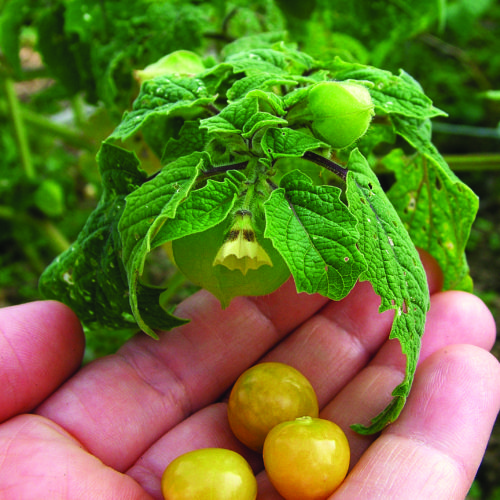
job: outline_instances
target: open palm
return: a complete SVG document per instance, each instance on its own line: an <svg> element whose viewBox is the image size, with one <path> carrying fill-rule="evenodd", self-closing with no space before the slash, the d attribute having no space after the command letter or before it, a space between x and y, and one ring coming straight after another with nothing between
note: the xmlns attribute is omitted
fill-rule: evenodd
<svg viewBox="0 0 500 500"><path fill-rule="evenodd" d="M117 352L79 369L85 341L78 320L70 310L58 302L35 302L0 310L0 476L0 498L7 500L42 499L58 500L95 499L104 500L161 499L160 480L163 470L176 456L193 449L212 446L231 448L243 454L253 467L259 482L259 499L281 499L266 479L260 456L241 445L229 430L224 399L230 386L245 369L263 359L285 362L296 367L310 380L318 396L322 417L332 419L344 429L351 443L351 470L342 486L330 497L336 499L464 499L482 458L500 403L500 364L489 352L495 339L495 325L487 308L475 296L461 292L439 292L441 276L434 262L424 256L432 298L419 364L412 391L400 418L377 436L360 436L348 429L351 423L367 423L389 403L392 389L402 380L405 363L398 341L388 340L393 313L378 314L379 300L368 283L359 283L346 299L335 303L317 295L297 294L291 281L269 297L237 298L224 311L209 293L201 291L180 304L176 313L192 322L160 336L159 342L139 333Z"/></svg>

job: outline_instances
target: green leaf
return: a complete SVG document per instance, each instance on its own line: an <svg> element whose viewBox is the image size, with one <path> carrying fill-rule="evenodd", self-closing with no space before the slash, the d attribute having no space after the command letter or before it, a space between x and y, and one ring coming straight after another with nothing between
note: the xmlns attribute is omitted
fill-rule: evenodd
<svg viewBox="0 0 500 500"><path fill-rule="evenodd" d="M134 317L141 328L150 335L155 336L152 328L148 325L138 304L139 280L143 272L146 256L152 249L151 242L156 234L167 219L175 217L178 206L185 198L193 187L202 167L210 163L207 153L196 153L181 158L165 167L152 179L142 185L127 196L125 209L118 225L122 242L122 259L127 273L130 297L130 304Z"/></svg>
<svg viewBox="0 0 500 500"><path fill-rule="evenodd" d="M285 175L280 182L280 188L273 191L269 199L265 202L266 226L264 235L272 240L273 244L283 257L294 278L298 292L319 293L334 300L339 300L346 296L355 284L360 274L365 268L364 260L356 245L359 235L355 228L356 220L340 199L341 190L333 186L315 186L307 175L295 170Z"/></svg>
<svg viewBox="0 0 500 500"><path fill-rule="evenodd" d="M209 134L218 134L222 133L239 134L243 132L245 124L258 112L258 102L256 98L251 98L247 99L243 99L228 105L218 114L200 121L200 128L207 130Z"/></svg>
<svg viewBox="0 0 500 500"><path fill-rule="evenodd" d="M213 67L205 70L205 71L197 75L198 79L202 80L209 94L216 94L218 91L220 86L225 83L228 78L232 76L232 69L231 65L225 63L221 63Z"/></svg>
<svg viewBox="0 0 500 500"><path fill-rule="evenodd" d="M472 284L466 259L465 251L471 228L479 206L478 197L451 170L443 158L430 141L430 131L427 123L400 117L394 117L393 122L396 132L407 140L419 153L414 156L405 159L399 151L395 151L383 160L384 164L396 173L396 182L389 191L388 195L406 226L416 246L425 249L435 257L444 273L444 289L460 289L472 291Z"/></svg>
<svg viewBox="0 0 500 500"><path fill-rule="evenodd" d="M248 121L244 124L243 130L242 137L246 139L252 138L256 133L264 128L273 127L287 124L286 120L269 113L259 111L250 117Z"/></svg>
<svg viewBox="0 0 500 500"><path fill-rule="evenodd" d="M126 196L143 183L146 175L138 168L139 162L134 154L104 142L98 155L98 160L103 186L103 193L98 205L87 221L76 241L68 250L55 259L42 275L40 281L40 289L42 296L63 301L75 311L81 321L90 328L97 328L101 325L117 328L136 326L128 300L128 283L119 255L121 243L117 227L118 220L124 209Z"/></svg>
<svg viewBox="0 0 500 500"><path fill-rule="evenodd" d="M178 206L175 218L168 218L157 233L152 243L152 248L173 240L211 228L226 219L232 208L246 178L243 173L236 171L228 171L224 180L220 182L209 179L203 188L193 191L187 199Z"/></svg>
<svg viewBox="0 0 500 500"><path fill-rule="evenodd" d="M284 107L282 98L273 92L268 92L258 89L248 92L247 97L250 98L254 97L258 99L259 107L262 110L269 109L273 114L283 116L287 113Z"/></svg>
<svg viewBox="0 0 500 500"><path fill-rule="evenodd" d="M284 125L287 123L284 119L267 112L259 111L258 101L257 97L247 97L231 103L227 106L217 115L200 121L200 129L206 129L210 135L225 134L236 134L247 140L252 137L260 130L272 126Z"/></svg>
<svg viewBox="0 0 500 500"><path fill-rule="evenodd" d="M180 116L187 120L207 113L207 107L215 101L215 96L209 95L202 80L188 77L164 76L147 81L142 85L140 94L134 103L133 111L125 113L121 122L111 135L109 139L126 139L145 126L153 119L157 119L155 123L156 127L164 128L166 121L175 116Z"/></svg>
<svg viewBox="0 0 500 500"><path fill-rule="evenodd" d="M168 54L151 64L147 66L142 70L136 70L135 75L141 82L147 80L166 75L196 75L205 71L205 67L201 58L198 54L188 50L178 50Z"/></svg>
<svg viewBox="0 0 500 500"><path fill-rule="evenodd" d="M262 73L249 76L236 80L227 92L227 99L230 101L234 101L246 97L249 92L256 90L264 91L273 87L283 85L294 86L298 83L293 79L288 77L284 77L274 74Z"/></svg>
<svg viewBox="0 0 500 500"><path fill-rule="evenodd" d="M88 94L92 95L93 101L103 100L107 107L120 114L129 104L136 91L133 79L133 70L143 67L178 49L187 49L197 51L203 44L203 31L209 26L206 6L196 6L182 2L153 2L133 1L120 4L113 0L72 0L64 3L66 9L64 29L72 41L71 48L73 52L80 53L85 49L87 53L86 60L79 57L81 64L92 76L84 88Z"/></svg>
<svg viewBox="0 0 500 500"><path fill-rule="evenodd" d="M290 92L283 97L283 102L286 109L290 108L295 105L306 102L307 96L310 89L307 87L300 87ZM311 81L311 84L316 83L315 81Z"/></svg>
<svg viewBox="0 0 500 500"><path fill-rule="evenodd" d="M266 130L261 142L262 148L266 156L272 160L290 157L301 157L307 151L322 148L329 148L328 144L325 143L313 136L299 131L288 128L277 128L273 127Z"/></svg>
<svg viewBox="0 0 500 500"><path fill-rule="evenodd" d="M65 203L64 198L65 198L63 186L58 182L52 179L45 179L40 183L33 196L34 202L38 209L42 211L46 215L50 217L61 217L65 211Z"/></svg>
<svg viewBox="0 0 500 500"><path fill-rule="evenodd" d="M197 151L203 151L208 139L206 130L199 127L199 121L185 121L179 133L179 138L170 138L167 142L160 162L164 165L174 161L179 158L190 154Z"/></svg>
<svg viewBox="0 0 500 500"><path fill-rule="evenodd" d="M304 53L290 49L283 45L275 45L274 48L260 48L254 49L244 52L238 52L227 57L225 62L232 65L235 73L243 72L247 75L254 75L260 73L264 73L280 75L293 74L301 74L306 71L311 69L314 65L313 59Z"/></svg>
<svg viewBox="0 0 500 500"><path fill-rule="evenodd" d="M371 434L379 431L397 418L404 405L412 384L421 345L421 337L424 331L425 319L430 303L429 295L425 273L417 251L396 211L383 190L376 176L361 153L357 149L352 151L348 164L347 189L347 198L350 210L358 219L357 228L360 234L358 245L366 260L367 266L360 279L370 281L375 291L381 298L380 313L391 309L396 312L389 338L397 338L406 357L406 367L404 380L392 391L393 399L386 409L373 419L370 426L354 425L353 429L363 434Z"/></svg>
<svg viewBox="0 0 500 500"><path fill-rule="evenodd" d="M226 45L222 50L222 54L226 59L233 55L257 49L270 48L277 42L282 41L286 36L285 32L274 31L276 32L266 32L248 36L244 36Z"/></svg>

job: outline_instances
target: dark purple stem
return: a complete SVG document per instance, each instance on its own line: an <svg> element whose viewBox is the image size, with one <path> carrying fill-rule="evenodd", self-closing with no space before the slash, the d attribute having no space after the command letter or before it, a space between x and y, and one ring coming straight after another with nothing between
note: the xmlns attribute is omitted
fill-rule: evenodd
<svg viewBox="0 0 500 500"><path fill-rule="evenodd" d="M329 170L341 178L345 183L347 176L348 170L342 167L336 163L318 154L314 153L310 151L306 151L303 156L304 159L312 162Z"/></svg>

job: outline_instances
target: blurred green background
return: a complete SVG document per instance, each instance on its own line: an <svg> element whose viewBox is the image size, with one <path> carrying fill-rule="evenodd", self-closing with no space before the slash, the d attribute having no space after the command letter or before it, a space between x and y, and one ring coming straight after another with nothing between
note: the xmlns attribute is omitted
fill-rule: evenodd
<svg viewBox="0 0 500 500"><path fill-rule="evenodd" d="M283 32L304 51L322 58L337 56L397 72L400 67L417 79L436 106L450 115L433 122L433 140L456 174L480 196L480 209L468 244L468 258L476 292L492 310L498 326L500 315L500 64L500 4L494 0L350 1L317 1L255 0L251 4L244 1L132 0L126 3L113 0L0 0L0 307L38 299L37 281L44 268L74 240L100 196L100 181L94 157L102 140L113 130L139 90L133 73L176 49L189 49L208 59L215 57L225 44L240 37L266 32ZM469 498L500 499L500 429L496 426ZM89 340L88 359L112 351L131 332L105 332ZM136 151L145 165L154 161L145 145L135 140L126 145ZM161 260L150 265L151 272L160 275L171 272ZM177 292L179 300L192 290L180 283ZM494 349L497 358L500 354L498 342Z"/></svg>

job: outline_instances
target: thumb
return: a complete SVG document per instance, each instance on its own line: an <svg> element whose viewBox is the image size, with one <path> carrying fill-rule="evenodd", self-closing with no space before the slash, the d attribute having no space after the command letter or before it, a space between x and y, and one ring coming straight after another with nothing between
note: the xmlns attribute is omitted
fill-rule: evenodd
<svg viewBox="0 0 500 500"><path fill-rule="evenodd" d="M50 394L80 366L84 348L84 338L82 329L76 315L66 306L56 301L38 301L0 309L0 422L20 413L30 411Z"/></svg>

